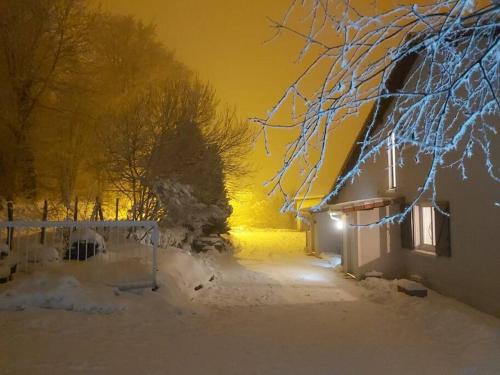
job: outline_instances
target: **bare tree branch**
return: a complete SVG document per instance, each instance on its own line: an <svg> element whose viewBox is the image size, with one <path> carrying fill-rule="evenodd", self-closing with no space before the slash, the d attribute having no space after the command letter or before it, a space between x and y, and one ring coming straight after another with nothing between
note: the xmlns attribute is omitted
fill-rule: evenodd
<svg viewBox="0 0 500 375"><path fill-rule="evenodd" d="M282 210L293 210L298 197L307 195L324 162L329 139L333 129L360 115L367 108L373 108L371 122L367 124L355 165L337 180L332 190L320 204L330 201L348 181L352 181L361 173L366 163L384 151L389 137L394 136L400 168L404 160L403 154L411 149L417 161L424 158L432 159L427 174L417 195L410 200L413 206L423 197L430 197L438 210L436 178L443 168L458 167L466 178L466 160L473 156L473 151L482 153L488 173L496 181L500 181L497 175L498 169L491 157L491 145L495 143L500 111L498 93L500 88L499 53L500 5L496 2L489 2L480 6L469 0L436 0L426 5L400 5L386 11L373 10L365 15L352 1L307 0L291 4L282 22L272 22L277 32L286 31L302 38L305 45L298 58L303 59L308 56L310 61L265 118L255 119L267 144L267 128L280 129L294 134L295 138L284 151L283 166L269 182L271 191L280 191L286 199ZM300 184L292 191L284 192L284 179L297 164L306 170ZM380 223L401 221L409 211L383 218ZM275 122L275 118L284 111L291 113L289 123ZM398 82L399 71L412 65L402 82ZM320 145L312 158L309 150ZM385 115L383 124L376 120L383 114ZM289 112L289 102L293 104Z"/></svg>

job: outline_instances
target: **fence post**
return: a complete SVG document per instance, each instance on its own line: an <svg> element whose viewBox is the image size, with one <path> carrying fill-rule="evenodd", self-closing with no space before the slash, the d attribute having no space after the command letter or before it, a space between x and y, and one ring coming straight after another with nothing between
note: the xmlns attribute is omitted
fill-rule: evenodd
<svg viewBox="0 0 500 375"><path fill-rule="evenodd" d="M74 209L73 220L74 221L76 222L78 219L78 196L76 196L75 199Z"/></svg>
<svg viewBox="0 0 500 375"><path fill-rule="evenodd" d="M158 223L154 223L153 227L152 238L153 247L152 268L152 290L155 291L158 289L157 278L158 263L157 256L159 237L159 230Z"/></svg>
<svg viewBox="0 0 500 375"><path fill-rule="evenodd" d="M9 246L10 250L12 250L12 246L14 235L14 227L12 226L8 227L7 236L7 243ZM11 222L14 220L14 210L13 203L14 202L10 201L7 203L7 207L8 221Z"/></svg>
<svg viewBox="0 0 500 375"><path fill-rule="evenodd" d="M119 198L116 198L115 207L115 220L118 221L119 219Z"/></svg>
<svg viewBox="0 0 500 375"><path fill-rule="evenodd" d="M104 218L102 210L100 198L98 197L96 197L93 210L92 213L91 220L93 221L97 221L99 220L104 221Z"/></svg>
<svg viewBox="0 0 500 375"><path fill-rule="evenodd" d="M48 201L46 200L44 200L43 212L42 219L44 222L48 220ZM45 242L46 228L44 227L41 228L40 244L42 244L42 246Z"/></svg>

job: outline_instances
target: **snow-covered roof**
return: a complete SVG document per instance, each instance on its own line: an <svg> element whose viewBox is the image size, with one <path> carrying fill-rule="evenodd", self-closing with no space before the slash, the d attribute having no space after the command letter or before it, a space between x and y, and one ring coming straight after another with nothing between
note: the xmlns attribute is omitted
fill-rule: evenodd
<svg viewBox="0 0 500 375"><path fill-rule="evenodd" d="M371 198L351 201L334 204L327 204L323 206L319 209L308 209L308 212L318 212L335 211L339 211L345 213L357 211L367 210L375 208L384 207L393 204L400 203L404 201L404 197L374 197L376 198Z"/></svg>

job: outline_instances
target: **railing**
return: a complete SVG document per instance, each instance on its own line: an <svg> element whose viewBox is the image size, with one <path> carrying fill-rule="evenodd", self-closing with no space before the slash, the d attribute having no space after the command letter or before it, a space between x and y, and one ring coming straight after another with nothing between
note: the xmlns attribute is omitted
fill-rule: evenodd
<svg viewBox="0 0 500 375"><path fill-rule="evenodd" d="M159 229L157 222L152 221L0 221L0 247L5 258L10 257L14 269L23 272L29 272L52 263L62 264L64 269L86 275L93 275L92 280L131 289L151 286L155 291L158 286L157 281Z"/></svg>

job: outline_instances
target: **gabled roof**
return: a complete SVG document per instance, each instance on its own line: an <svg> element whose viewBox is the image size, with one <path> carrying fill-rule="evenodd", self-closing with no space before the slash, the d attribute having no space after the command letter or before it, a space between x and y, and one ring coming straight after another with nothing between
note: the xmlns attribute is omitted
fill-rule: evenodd
<svg viewBox="0 0 500 375"><path fill-rule="evenodd" d="M382 98L374 102L371 110L362 126L352 147L344 162L337 178L330 191L332 191L338 180L352 169L355 165L359 157L361 149L361 143L367 134L370 124L375 120L373 129L376 129L384 119L388 109L396 97L393 96L388 98ZM419 51L415 51L405 56L395 64L386 82L386 86L389 93L394 93L402 89L419 55ZM411 33L406 36L406 40L410 42L410 44L415 45L419 43L427 37L425 33L417 34ZM466 29L448 36L446 40L456 40L465 35L473 35L474 29ZM326 204L334 204L339 196L337 195L329 200ZM500 35L500 26L495 26L495 35ZM377 106L381 106L377 113Z"/></svg>
<svg viewBox="0 0 500 375"><path fill-rule="evenodd" d="M338 180L352 169L355 165L359 157L361 150L361 144L366 135L369 130L370 125L374 120L374 130L382 122L390 106L395 99L395 96L380 98L373 105L359 132L351 149L343 164L334 186ZM418 56L418 53L412 53L403 57L393 68L386 82L386 86L389 93L394 93L402 89ZM339 196L337 195L329 200L326 204L334 204ZM376 109L380 106L378 110Z"/></svg>

